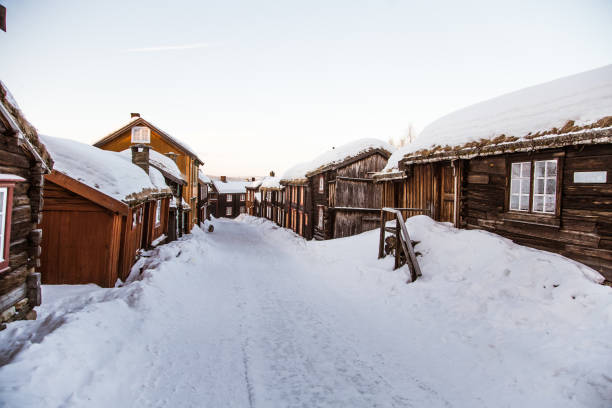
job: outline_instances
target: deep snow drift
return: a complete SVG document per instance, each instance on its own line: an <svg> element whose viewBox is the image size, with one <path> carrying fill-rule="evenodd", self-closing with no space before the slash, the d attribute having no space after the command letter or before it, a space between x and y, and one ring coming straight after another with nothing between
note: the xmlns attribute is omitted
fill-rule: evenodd
<svg viewBox="0 0 612 408"><path fill-rule="evenodd" d="M212 235L196 228L190 236L155 250L141 279L116 289L102 289L95 286L44 287L38 321L12 323L1 334L0 400L8 406L27 407L83 406L304 407L609 407L612 403L612 289L593 283L601 277L592 270L560 256L523 247L487 232L458 230L420 215L407 221L412 238L422 242L417 246L423 277L407 285L403 271L392 271L392 259L376 260L378 231L343 239L309 243L265 220L241 215L238 221L216 220Z"/></svg>

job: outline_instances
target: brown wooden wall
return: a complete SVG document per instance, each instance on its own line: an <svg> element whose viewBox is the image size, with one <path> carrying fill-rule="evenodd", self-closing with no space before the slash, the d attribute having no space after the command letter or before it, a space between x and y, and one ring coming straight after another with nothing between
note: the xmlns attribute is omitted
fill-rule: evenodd
<svg viewBox="0 0 612 408"><path fill-rule="evenodd" d="M143 221L138 221L134 227L133 222L133 217L135 213L138 219L139 212L142 212L142 218L144 221L144 203L130 208L127 217L123 217L122 224L122 230L123 234L121 244L121 250L119 266L119 275L120 279L125 280L129 275L132 266L136 258L138 250L142 248L142 238L144 223Z"/></svg>
<svg viewBox="0 0 612 408"><path fill-rule="evenodd" d="M559 253L588 265L602 273L608 280L612 280L612 144L577 148L571 147L533 154L533 159L546 158L544 155L556 154L562 169L561 192L559 213L555 216L537 216L512 212L508 211L506 191L509 186L509 165L513 159L522 157L518 155L505 155L473 159L465 163L465 175L462 185L463 195L461 205L462 226L469 228L479 228L494 232L511 239L520 244ZM607 170L607 183L599 184L577 184L573 182L573 171L602 171Z"/></svg>
<svg viewBox="0 0 612 408"><path fill-rule="evenodd" d="M24 148L19 145L17 136L13 134L3 122L3 117L0 117L0 173L11 174L22 177L26 181L14 183L12 208L7 206L7 213L11 211L11 234L5 238L9 241L9 260L8 269L0 273L0 313L23 299L28 299L29 308L39 305L39 291L36 286L28 289L27 278L39 270L42 233L36 228L41 215L42 199L43 171L41 165ZM24 318L19 313L15 318Z"/></svg>
<svg viewBox="0 0 612 408"><path fill-rule="evenodd" d="M47 284L70 284L95 283L104 287L113 287L118 276L118 263L121 234L121 217L47 180L44 189L45 197L41 227L46 237L43 241L42 262L42 281Z"/></svg>

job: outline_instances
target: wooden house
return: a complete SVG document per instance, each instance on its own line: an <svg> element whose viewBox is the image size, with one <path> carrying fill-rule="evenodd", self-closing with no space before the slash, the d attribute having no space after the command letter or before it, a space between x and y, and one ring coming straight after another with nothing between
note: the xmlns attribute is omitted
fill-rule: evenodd
<svg viewBox="0 0 612 408"><path fill-rule="evenodd" d="M215 206L212 214L216 217L234 218L243 213L246 213L246 186L252 182L244 181L229 181L226 176L222 176L218 179L212 179L212 187L211 200L214 200Z"/></svg>
<svg viewBox="0 0 612 408"><path fill-rule="evenodd" d="M198 167L204 164L198 157L195 152L184 143L178 140L143 118L137 113L131 113L132 118L128 123L96 142L94 146L102 149L120 152L127 149L136 144L147 144L154 150L163 154L173 159L184 176L187 184L183 186L182 197L188 206L183 206L180 199L177 205L183 214L178 214L180 226L185 224L185 232L189 232L192 226L197 223L198 211Z"/></svg>
<svg viewBox="0 0 612 408"><path fill-rule="evenodd" d="M287 226L293 229L306 238L325 239L346 237L376 228L381 206L379 186L374 183L372 176L383 169L394 148L387 143L374 139L361 139L331 150L319 156L312 161L298 165L286 172L281 181L286 187Z"/></svg>
<svg viewBox="0 0 612 408"><path fill-rule="evenodd" d="M482 229L502 235L520 244L558 253L588 265L600 272L608 281L612 280L612 103L612 65L606 67L532 87L471 106L441 118L425 128L416 141L399 152L376 178L384 185L383 202L385 206L426 208L435 220L452 222L457 227Z"/></svg>
<svg viewBox="0 0 612 408"><path fill-rule="evenodd" d="M253 177L250 184L246 186L247 195L246 198L246 206L247 214L253 216L261 216L260 210L261 196L260 187L262 183L262 180L257 180Z"/></svg>
<svg viewBox="0 0 612 408"><path fill-rule="evenodd" d="M43 139L55 161L54 172L45 176L43 218L40 226L47 239L43 240L42 257L42 272L43 284L71 284L94 283L104 287L113 287L118 279L125 280L142 250L155 246L165 239L172 191L165 183L164 176L155 168L148 165L148 147L144 145L138 147L131 158L119 153L111 152L73 141L45 136Z"/></svg>
<svg viewBox="0 0 612 408"><path fill-rule="evenodd" d="M53 163L45 147L41 142L35 129L26 120L6 87L0 81L0 330L6 322L24 318L33 319L37 316L33 308L41 303L40 283L40 260L42 233L37 224L41 220L43 178L51 170Z"/></svg>
<svg viewBox="0 0 612 408"><path fill-rule="evenodd" d="M280 183L280 178L274 176L274 172L271 172L269 177L265 177L262 181L260 188L261 196L261 202L260 206L261 216L269 220L274 222L280 226L284 226L284 218L285 210L283 202L283 188Z"/></svg>
<svg viewBox="0 0 612 408"><path fill-rule="evenodd" d="M198 198L198 222L200 223L205 220L210 219L209 212L209 187L213 181L200 170L199 173L199 177L198 181L199 185Z"/></svg>

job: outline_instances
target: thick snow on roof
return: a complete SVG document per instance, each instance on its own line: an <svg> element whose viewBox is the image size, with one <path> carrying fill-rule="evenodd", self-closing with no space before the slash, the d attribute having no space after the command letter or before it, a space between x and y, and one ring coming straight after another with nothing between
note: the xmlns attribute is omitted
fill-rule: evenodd
<svg viewBox="0 0 612 408"><path fill-rule="evenodd" d="M274 177L268 176L263 179L263 180L261 184L261 188L277 189L281 189L280 181L280 177Z"/></svg>
<svg viewBox="0 0 612 408"><path fill-rule="evenodd" d="M149 162L154 165L173 176L181 180L186 181L185 176L181 172L175 162L170 158L154 150L150 149L149 152ZM127 149L120 152L120 154L124 157L131 159L131 149Z"/></svg>
<svg viewBox="0 0 612 408"><path fill-rule="evenodd" d="M152 168L149 176L142 169L131 162L130 158L126 157L120 153L103 150L92 146L71 140L46 136L41 137L55 162L54 169L71 177L117 200L124 201L129 201L132 195L148 191L153 192L169 191L160 172Z"/></svg>
<svg viewBox="0 0 612 408"><path fill-rule="evenodd" d="M251 184L247 187L252 188L256 188L260 187L263 181L262 179L258 179L260 180L255 180L251 182Z"/></svg>
<svg viewBox="0 0 612 408"><path fill-rule="evenodd" d="M198 170L198 176L200 180L204 183L208 184L212 183L212 180L208 176L204 174L202 170Z"/></svg>
<svg viewBox="0 0 612 408"><path fill-rule="evenodd" d="M219 193L224 194L246 193L246 187L252 182L244 181L231 181L223 182L219 180L213 180L212 182Z"/></svg>
<svg viewBox="0 0 612 408"><path fill-rule="evenodd" d="M588 125L612 114L612 64L600 68L566 77L503 95L453 112L433 122L424 129L414 142L397 151L392 157L383 171L390 171L404 155L435 146L459 146L469 142L490 139L503 135L523 138L529 134L556 128L561 129L570 119L578 126Z"/></svg>
<svg viewBox="0 0 612 408"><path fill-rule="evenodd" d="M306 178L306 174L314 171L320 168L336 164L365 152L376 149L380 149L385 150L391 153L395 151L395 147L381 140L373 138L364 138L346 144L330 150L318 156L311 161L301 163L289 169L282 175L281 180L297 180Z"/></svg>

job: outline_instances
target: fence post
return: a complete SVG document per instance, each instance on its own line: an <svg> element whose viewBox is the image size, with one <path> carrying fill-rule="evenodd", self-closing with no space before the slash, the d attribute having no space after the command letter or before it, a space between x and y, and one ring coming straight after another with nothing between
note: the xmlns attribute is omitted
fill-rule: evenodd
<svg viewBox="0 0 612 408"><path fill-rule="evenodd" d="M398 269L400 266L400 254L402 249L401 248L400 223L399 218L398 220L396 216L396 226L395 233L396 237L395 250L395 265L394 269Z"/></svg>
<svg viewBox="0 0 612 408"><path fill-rule="evenodd" d="M385 229L384 231L385 225L385 219L384 212L381 208L380 223L380 234L379 247L378 258L380 259L384 257L384 249Z"/></svg>

